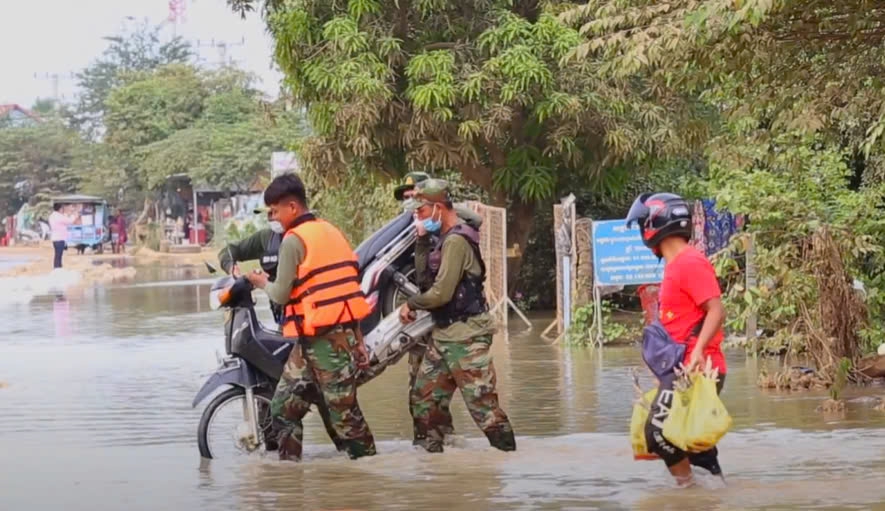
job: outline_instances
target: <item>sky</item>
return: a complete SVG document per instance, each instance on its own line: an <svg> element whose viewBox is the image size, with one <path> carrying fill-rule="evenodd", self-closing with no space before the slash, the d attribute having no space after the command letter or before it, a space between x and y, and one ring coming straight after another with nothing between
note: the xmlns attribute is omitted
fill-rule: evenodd
<svg viewBox="0 0 885 511"><path fill-rule="evenodd" d="M76 82L71 76L90 64L107 46L104 36L118 34L126 24L138 23L146 18L153 25L166 22L169 11L169 0L2 0L3 5L0 14L0 104L13 103L28 108L39 98L52 98L54 81L47 75L59 74L58 88L62 100L72 101L77 91ZM212 40L231 43L228 53L238 66L254 73L262 80L261 88L274 96L279 88L280 74L271 68L272 58L271 38L266 33L260 16L253 14L243 20L228 8L225 0L185 0L184 19L174 29L181 36L195 45L200 56L208 62L219 61L219 50L210 46ZM164 37L172 38L174 28L168 22L162 33Z"/></svg>

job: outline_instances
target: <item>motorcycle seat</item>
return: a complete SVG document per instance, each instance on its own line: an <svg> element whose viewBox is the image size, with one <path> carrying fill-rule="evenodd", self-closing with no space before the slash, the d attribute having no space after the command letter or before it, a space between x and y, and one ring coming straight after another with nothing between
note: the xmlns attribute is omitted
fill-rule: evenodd
<svg viewBox="0 0 885 511"><path fill-rule="evenodd" d="M284 344L294 344L292 339L285 338L280 332L263 328L258 328L254 333L256 341L257 341L271 351L274 351Z"/></svg>

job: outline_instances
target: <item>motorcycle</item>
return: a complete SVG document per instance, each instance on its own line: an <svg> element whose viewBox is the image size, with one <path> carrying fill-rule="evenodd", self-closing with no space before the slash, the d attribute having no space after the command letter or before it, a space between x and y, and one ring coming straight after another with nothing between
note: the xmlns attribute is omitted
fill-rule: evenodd
<svg viewBox="0 0 885 511"><path fill-rule="evenodd" d="M283 337L278 330L264 327L257 317L251 284L245 279L226 276L215 282L210 291L210 306L213 310L224 309L225 357L219 357L219 366L199 390L192 403L194 408L222 387L228 387L213 398L204 409L198 427L198 445L201 456L208 459L217 458L219 447L211 445L215 425L232 433L232 439L222 435L222 442L232 441L235 452L248 454L265 449L272 450L270 402L288 356L298 339ZM373 312L359 324L370 356L368 368L357 369L356 380L358 386L372 380L398 361L429 334L433 325L429 314L419 311L414 322L404 325L399 321L397 307L399 300L419 293L418 287L411 280L416 234L410 214L404 213L387 224L357 247L361 287ZM330 437L337 438L322 407L321 414ZM315 404L321 398L317 388L306 390ZM227 424L224 413L232 405L236 406ZM210 274L218 271L207 263Z"/></svg>

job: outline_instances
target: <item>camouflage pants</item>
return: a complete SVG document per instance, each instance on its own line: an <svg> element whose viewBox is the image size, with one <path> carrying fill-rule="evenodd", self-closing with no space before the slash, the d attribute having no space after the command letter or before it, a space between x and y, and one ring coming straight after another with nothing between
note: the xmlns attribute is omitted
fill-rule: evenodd
<svg viewBox="0 0 885 511"><path fill-rule="evenodd" d="M303 429L302 419L307 414L312 400L310 395L315 381L328 407L329 421L351 459L376 454L373 436L358 404L354 379L354 364L351 354L355 341L352 331L334 333L322 338L315 338L298 346L291 352L271 403L271 412L274 423L274 429L279 435L279 454L281 459L300 460L302 455Z"/></svg>
<svg viewBox="0 0 885 511"><path fill-rule="evenodd" d="M409 353L408 363L409 369L409 410L413 420L413 428L414 436L413 445L423 445L426 441L426 435L419 424L419 418L415 416L415 407L421 398L420 388L416 385L418 372L421 365L424 359L427 348L426 344L420 343L413 348ZM454 429L451 415L449 409L449 402L441 403L442 412L440 415L441 422L435 425L444 437L454 433Z"/></svg>
<svg viewBox="0 0 885 511"><path fill-rule="evenodd" d="M452 421L449 406L455 390L459 388L472 419L488 438L491 445L501 450L510 451L516 449L514 434L510 421L499 405L496 389L496 374L490 351L492 337L487 335L460 342L434 340L427 349L414 381L415 399L412 406L412 414L419 434L426 438L424 447L430 452L442 452L446 428L451 427Z"/></svg>

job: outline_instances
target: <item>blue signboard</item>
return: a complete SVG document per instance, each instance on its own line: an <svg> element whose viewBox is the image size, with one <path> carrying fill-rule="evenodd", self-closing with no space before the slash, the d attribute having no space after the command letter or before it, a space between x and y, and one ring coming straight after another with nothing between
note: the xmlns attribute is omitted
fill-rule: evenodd
<svg viewBox="0 0 885 511"><path fill-rule="evenodd" d="M597 286L638 285L662 282L664 264L642 242L638 226L628 229L624 220L593 221L592 236L592 244L595 282Z"/></svg>

